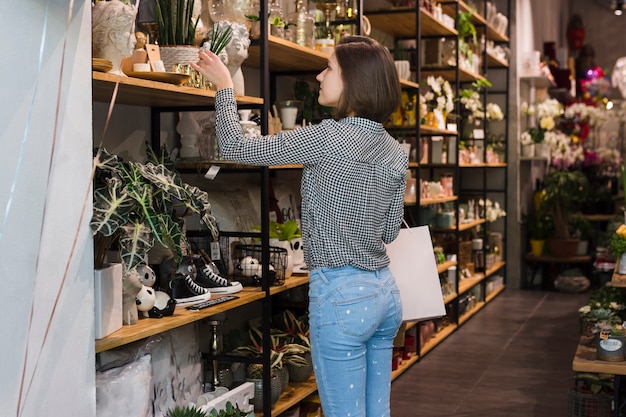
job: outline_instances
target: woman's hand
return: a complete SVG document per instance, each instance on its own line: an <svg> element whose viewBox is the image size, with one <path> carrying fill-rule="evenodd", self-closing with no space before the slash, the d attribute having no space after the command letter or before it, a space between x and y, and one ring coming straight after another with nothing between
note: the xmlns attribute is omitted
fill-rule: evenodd
<svg viewBox="0 0 626 417"><path fill-rule="evenodd" d="M228 69L217 55L209 51L201 51L199 54L199 59L198 63L190 63L191 66L197 71L204 75L209 81L215 85L217 90L225 88L233 88L234 86L230 73Z"/></svg>

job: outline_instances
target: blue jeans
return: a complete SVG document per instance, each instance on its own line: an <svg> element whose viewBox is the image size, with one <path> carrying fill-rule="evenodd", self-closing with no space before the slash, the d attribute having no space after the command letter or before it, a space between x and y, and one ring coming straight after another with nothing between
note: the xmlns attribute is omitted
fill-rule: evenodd
<svg viewBox="0 0 626 417"><path fill-rule="evenodd" d="M402 311L399 291L388 268L372 272L348 266L337 268L321 268L310 272L309 303L310 337L315 375L323 411L326 417L381 417L390 416L390 404L391 366L393 342L402 320Z"/></svg>

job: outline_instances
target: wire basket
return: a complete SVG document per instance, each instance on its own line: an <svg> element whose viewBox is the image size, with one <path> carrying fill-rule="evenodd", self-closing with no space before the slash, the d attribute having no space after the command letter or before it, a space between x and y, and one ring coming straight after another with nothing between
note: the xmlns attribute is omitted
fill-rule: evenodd
<svg viewBox="0 0 626 417"><path fill-rule="evenodd" d="M236 245L232 253L231 260L234 271L234 276L242 285L255 286L261 286L263 281L261 261L262 257L262 245ZM285 278L285 272L287 264L287 249L270 246L269 249L270 276L268 277L269 285L279 286L284 284Z"/></svg>
<svg viewBox="0 0 626 417"><path fill-rule="evenodd" d="M613 396L609 395L596 395L589 393L580 392L578 387L571 387L568 395L567 416L570 417L610 417L614 415L613 404Z"/></svg>

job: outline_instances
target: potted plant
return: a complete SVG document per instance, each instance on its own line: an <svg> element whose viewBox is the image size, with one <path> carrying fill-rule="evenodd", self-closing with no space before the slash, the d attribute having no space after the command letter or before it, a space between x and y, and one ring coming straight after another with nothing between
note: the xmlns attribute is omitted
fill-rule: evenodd
<svg viewBox="0 0 626 417"><path fill-rule="evenodd" d="M123 310L124 324L132 324L138 320L134 299L141 286L131 285L136 267L145 261L149 250L158 243L172 252L176 266L181 261L184 243L183 228L184 216L193 213L199 215L202 221L212 233L214 240L219 236L215 219L211 213L211 206L206 192L183 182L179 174L174 170L164 149L158 156L148 147L148 163L128 162L102 148L95 149L94 162L95 166L93 204L93 214L90 224L94 238L95 266L96 271L104 266L107 252L116 245L124 268L124 279Z"/></svg>
<svg viewBox="0 0 626 417"><path fill-rule="evenodd" d="M546 205L542 203L536 206L536 209L532 210L527 214L522 215L522 224L526 231L531 245L531 249L534 256L538 257L543 255L545 246L546 239L553 233L554 227L552 219L547 212Z"/></svg>
<svg viewBox="0 0 626 417"><path fill-rule="evenodd" d="M283 310L282 319L277 326L285 332L280 334L281 340L281 347L278 349L284 353L283 360L289 371L290 380L297 382L305 381L310 377L313 371L312 360L310 350L310 335L307 317L298 318L289 310Z"/></svg>
<svg viewBox="0 0 626 417"><path fill-rule="evenodd" d="M285 277L291 276L294 266L303 263L302 242L302 233L296 220L291 219L281 223L273 221L269 221L269 242L271 246L283 248L287 251L287 263L285 273ZM262 226L258 225L253 227L254 230L260 230Z"/></svg>
<svg viewBox="0 0 626 417"><path fill-rule="evenodd" d="M156 0L155 3L158 31L158 40L161 59L165 67L166 71L172 71L175 64L181 64L185 65L198 60L198 56L199 48L196 44L196 30L200 19L200 15L194 19L193 12L195 0Z"/></svg>
<svg viewBox="0 0 626 417"><path fill-rule="evenodd" d="M166 417L207 417L207 414L192 404L184 406L176 406L166 411Z"/></svg>
<svg viewBox="0 0 626 417"><path fill-rule="evenodd" d="M581 214L576 214L569 219L569 223L570 233L572 237L579 239L576 255L581 256L587 254L589 241L590 240L593 229L590 221Z"/></svg>
<svg viewBox="0 0 626 417"><path fill-rule="evenodd" d="M238 405L233 406L233 405L229 400L223 410L218 411L214 409L209 413L207 417L244 417L248 416L248 413L244 412L240 409Z"/></svg>
<svg viewBox="0 0 626 417"><path fill-rule="evenodd" d="M615 257L618 262L616 268L616 272L621 275L626 275L626 225L622 223L611 237L610 244L610 251Z"/></svg>
<svg viewBox="0 0 626 417"><path fill-rule="evenodd" d="M596 341L596 352L598 360L614 362L619 361L624 361L624 345L626 342L626 328L624 328L622 322L617 323L610 321L597 322L595 327Z"/></svg>
<svg viewBox="0 0 626 417"><path fill-rule="evenodd" d="M597 417L613 415L614 384L612 375L591 373L578 373L574 376L575 386L570 389L568 396L568 416L576 416Z"/></svg>
<svg viewBox="0 0 626 417"><path fill-rule="evenodd" d="M553 239L549 242L551 254L556 257L570 257L575 255L578 247L578 239L572 239L569 226L569 219L572 213L577 211L580 203L585 200L588 190L588 184L587 179L583 173L579 170L566 168L560 169L555 167L546 175L545 182L545 192L544 203L554 223L554 230Z"/></svg>

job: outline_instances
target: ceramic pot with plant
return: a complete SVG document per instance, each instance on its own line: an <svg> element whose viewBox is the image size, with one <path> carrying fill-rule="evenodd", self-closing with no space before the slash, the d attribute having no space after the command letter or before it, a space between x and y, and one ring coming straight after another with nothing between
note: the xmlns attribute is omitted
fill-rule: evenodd
<svg viewBox="0 0 626 417"><path fill-rule="evenodd" d="M617 261L616 270L617 274L626 275L626 225L622 223L611 237L610 244L610 248L611 252L615 257Z"/></svg>
<svg viewBox="0 0 626 417"><path fill-rule="evenodd" d="M282 248L287 251L287 263L285 273L285 277L289 277L293 272L294 266L303 263L302 240L302 233L296 220L287 220L285 223L279 223L274 221L270 221L269 228L269 242L271 246ZM255 226L253 230L260 230L260 226Z"/></svg>
<svg viewBox="0 0 626 417"><path fill-rule="evenodd" d="M589 241L591 238L592 231L593 229L590 221L586 219L583 215L578 214L571 217L569 221L570 234L575 238L579 239L579 241L576 256L582 256L587 254L588 250Z"/></svg>
<svg viewBox="0 0 626 417"><path fill-rule="evenodd" d="M548 214L545 208L545 205L539 205L538 209L530 211L530 213L522 216L522 224L529 238L533 255L537 257L542 256L544 252L545 243L554 230L552 219Z"/></svg>
<svg viewBox="0 0 626 417"><path fill-rule="evenodd" d="M614 362L624 361L625 359L626 330L621 323L598 322L595 329L596 335L596 352L598 360Z"/></svg>

